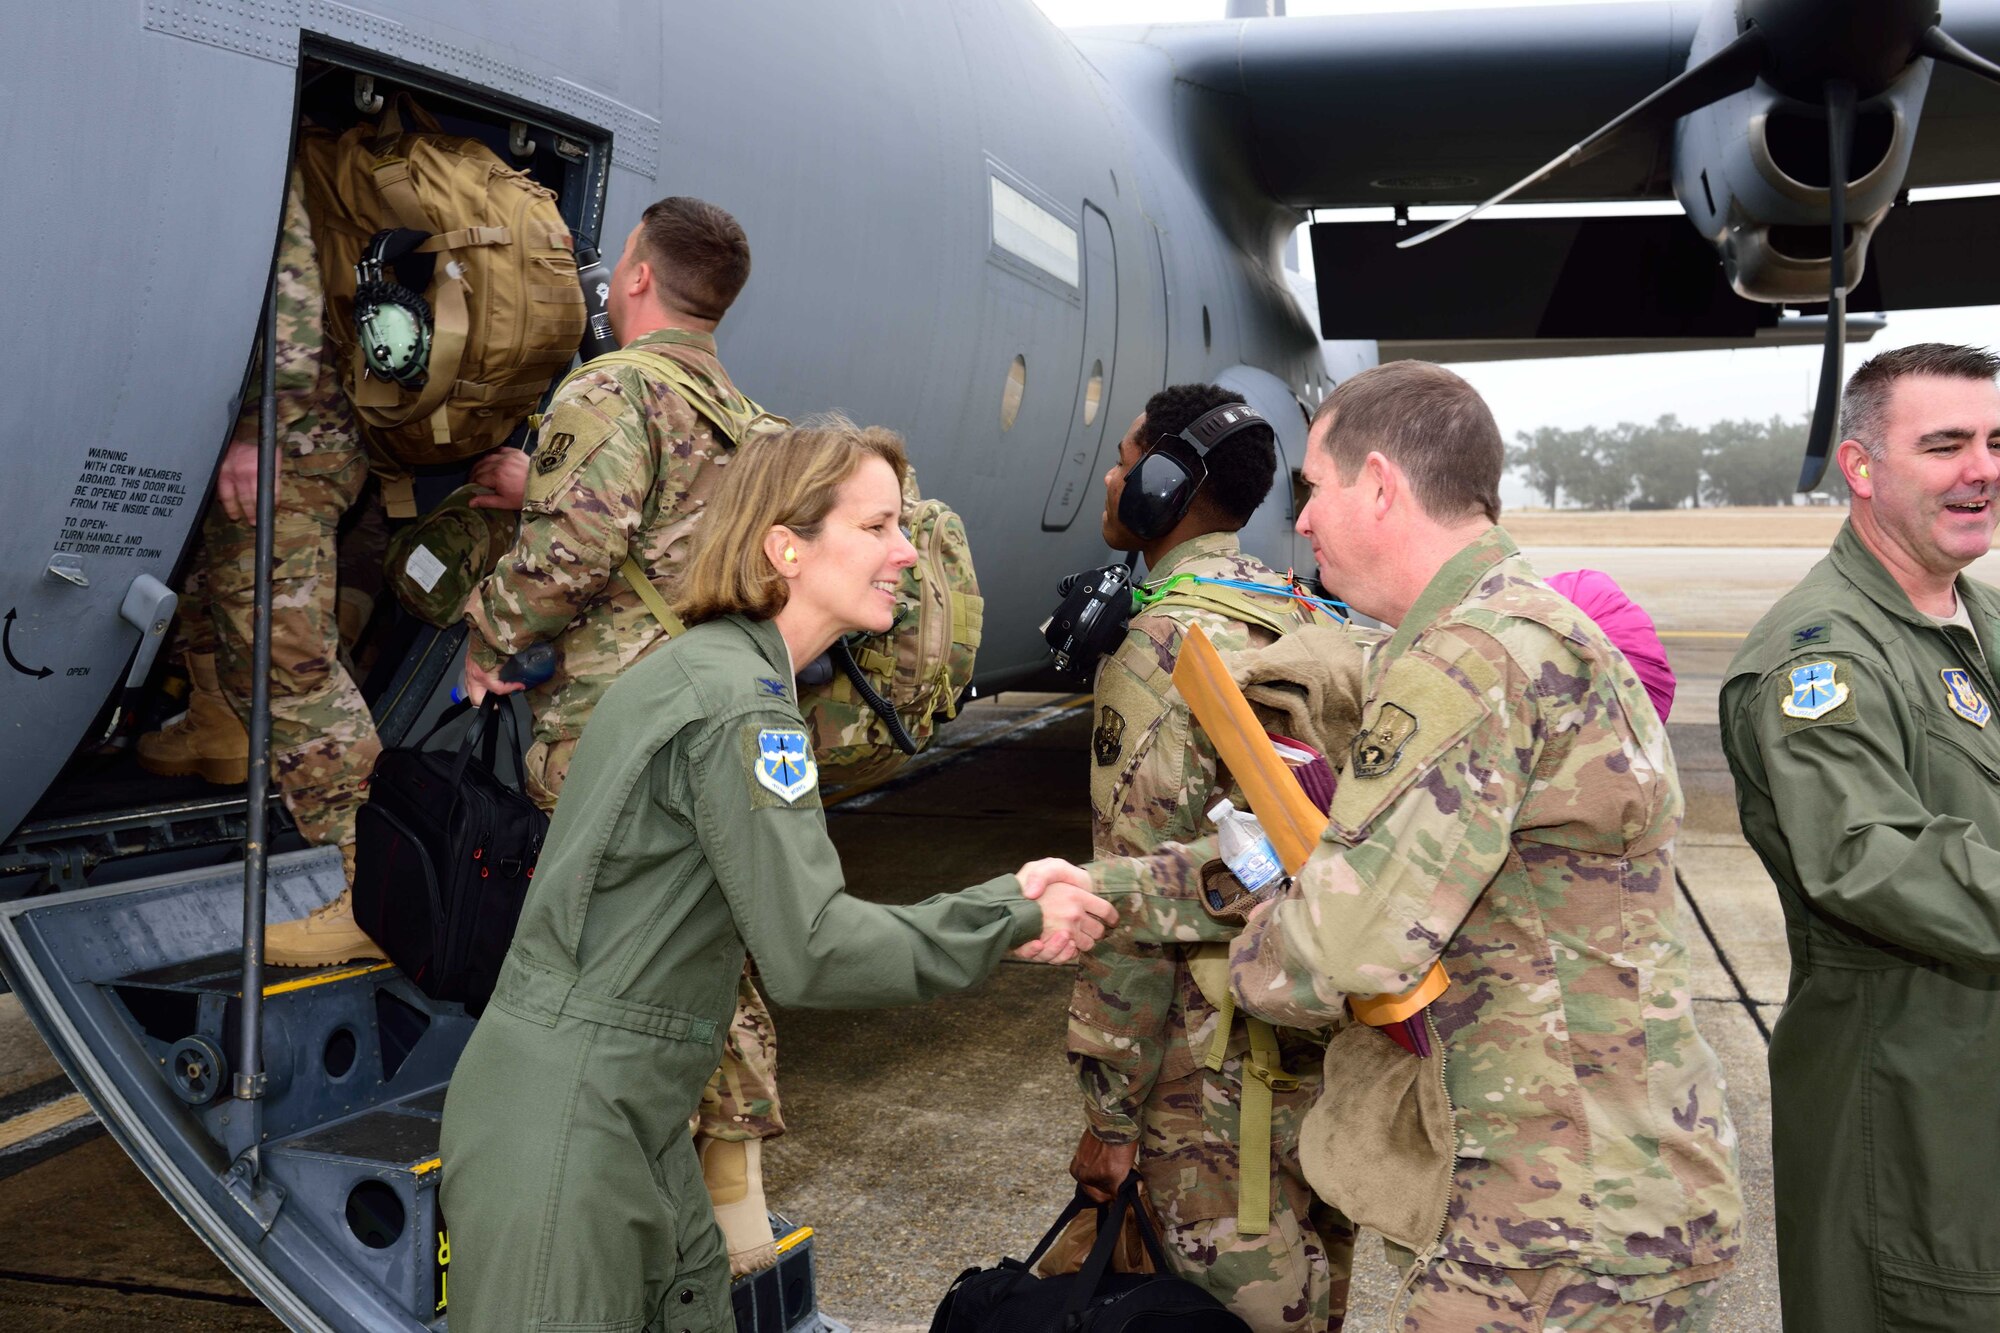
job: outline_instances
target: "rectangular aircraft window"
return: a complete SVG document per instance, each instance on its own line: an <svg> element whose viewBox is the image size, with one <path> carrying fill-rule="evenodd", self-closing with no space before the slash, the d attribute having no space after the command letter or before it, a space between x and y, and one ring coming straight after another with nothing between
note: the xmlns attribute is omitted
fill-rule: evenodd
<svg viewBox="0 0 2000 1333"><path fill-rule="evenodd" d="M996 176L991 178L993 244L1074 288L1080 284L1079 238L1075 228Z"/></svg>

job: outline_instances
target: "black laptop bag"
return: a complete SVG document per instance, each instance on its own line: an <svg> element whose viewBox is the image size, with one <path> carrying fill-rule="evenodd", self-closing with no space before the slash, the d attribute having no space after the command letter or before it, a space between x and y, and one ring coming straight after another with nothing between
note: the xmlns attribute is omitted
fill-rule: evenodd
<svg viewBox="0 0 2000 1333"><path fill-rule="evenodd" d="M965 1270L954 1282L936 1311L929 1333L1251 1333L1248 1325L1203 1289L1184 1279L1173 1277L1159 1239L1138 1200L1139 1176L1130 1175L1109 1207L1091 1202L1080 1190L1025 1262L1006 1258L993 1268ZM1099 1209L1098 1239L1077 1273L1037 1278L1031 1270L1070 1222L1087 1206ZM1157 1272L1145 1274L1112 1273L1109 1269L1127 1210L1137 1215L1140 1232Z"/></svg>
<svg viewBox="0 0 2000 1333"><path fill-rule="evenodd" d="M502 696L491 695L469 719L469 703L448 710L433 730L414 747L384 750L377 762L367 803L358 811L354 895L355 920L414 984L433 999L459 1002L476 1015L490 996L519 917L549 819L528 797L502 779L496 760L503 732L512 750L512 771L519 772L523 744L514 725L502 726ZM456 750L425 748L444 729L463 718L469 723Z"/></svg>

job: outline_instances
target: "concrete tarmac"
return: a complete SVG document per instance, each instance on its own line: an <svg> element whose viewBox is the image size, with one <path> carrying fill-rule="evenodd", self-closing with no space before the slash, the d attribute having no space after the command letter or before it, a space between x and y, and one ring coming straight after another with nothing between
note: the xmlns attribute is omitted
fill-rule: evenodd
<svg viewBox="0 0 2000 1333"><path fill-rule="evenodd" d="M1070 1194L1065 1166L1083 1122L1061 1047L1072 969L1009 963L979 988L925 1007L890 1011L778 1011L786 1136L768 1148L765 1175L772 1206L818 1231L821 1307L862 1331L927 1329L933 1305L960 1269L1026 1252ZM1715 692L1743 630L1821 554L1807 549L1569 548L1530 551L1538 570L1592 567L1612 573L1656 618L1681 681L1670 729L1690 807L1680 855L1699 1023L1727 1070L1729 1103L1740 1134L1748 1216L1744 1259L1725 1285L1714 1333L1766 1333L1778 1327L1763 1030L1783 999L1787 957L1774 893L1740 834L1716 725ZM84 1113L65 1116L66 1085L10 997L0 998L0 1304L12 1329L276 1328ZM877 901L906 902L982 880L1040 855L1087 857L1088 712L1073 698L1011 694L975 705L943 732L938 746L885 786L832 799L829 820L854 891ZM1395 1281L1372 1236L1363 1241L1349 1329L1383 1329ZM36 1106L62 1122L10 1141L7 1134Z"/></svg>

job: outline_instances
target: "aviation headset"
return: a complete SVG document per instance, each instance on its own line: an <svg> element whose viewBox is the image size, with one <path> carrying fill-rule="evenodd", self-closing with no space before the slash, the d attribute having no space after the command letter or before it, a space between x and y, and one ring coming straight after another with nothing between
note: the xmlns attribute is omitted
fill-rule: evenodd
<svg viewBox="0 0 2000 1333"><path fill-rule="evenodd" d="M1268 425L1266 419L1245 403L1228 403L1209 411L1178 433L1162 435L1127 472L1117 511L1118 520L1135 535L1146 541L1166 534L1183 518L1207 476L1206 455L1225 440L1254 425ZM1191 464L1163 448L1176 439L1190 447L1195 455Z"/></svg>
<svg viewBox="0 0 2000 1333"><path fill-rule="evenodd" d="M414 247L428 238L426 233L401 228L380 231L371 239L355 266L356 285L354 311L359 347L369 372L414 390L426 384L432 333L432 313L425 298L399 281L398 261L420 262L425 271L419 284L427 288L435 260L431 256L410 254Z"/></svg>

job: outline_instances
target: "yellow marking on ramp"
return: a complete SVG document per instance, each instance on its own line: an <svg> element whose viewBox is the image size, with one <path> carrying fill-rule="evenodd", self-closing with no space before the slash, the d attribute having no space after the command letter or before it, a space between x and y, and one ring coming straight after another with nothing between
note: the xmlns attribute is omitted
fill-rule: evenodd
<svg viewBox="0 0 2000 1333"><path fill-rule="evenodd" d="M263 987L262 994L266 998L375 973L391 969L394 965L388 962L379 962L370 964L341 968Z"/></svg>
<svg viewBox="0 0 2000 1333"><path fill-rule="evenodd" d="M778 1254L782 1255L815 1234L811 1227L800 1227L776 1242L776 1250Z"/></svg>
<svg viewBox="0 0 2000 1333"><path fill-rule="evenodd" d="M0 1152L89 1114L88 1103L81 1093L73 1093L54 1102L29 1110L0 1126Z"/></svg>
<svg viewBox="0 0 2000 1333"><path fill-rule="evenodd" d="M412 1174L418 1176L422 1176L437 1170L441 1167L441 1157L434 1157L417 1164L411 1168Z"/></svg>

